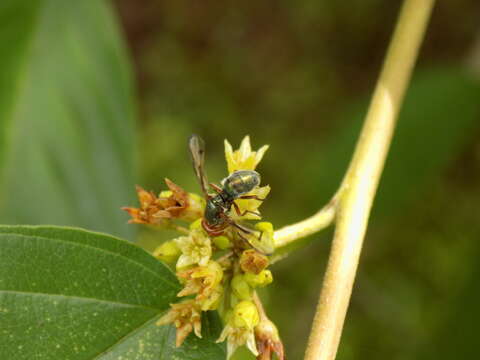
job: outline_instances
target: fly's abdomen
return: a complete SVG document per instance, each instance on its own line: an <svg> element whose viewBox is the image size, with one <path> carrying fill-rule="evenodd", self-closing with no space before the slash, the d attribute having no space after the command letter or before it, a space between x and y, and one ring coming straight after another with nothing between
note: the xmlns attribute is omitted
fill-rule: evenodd
<svg viewBox="0 0 480 360"><path fill-rule="evenodd" d="M224 190L227 194L233 198L236 198L251 191L260 184L260 175L256 171L250 170L241 170L233 173L225 179L224 178L223 184Z"/></svg>

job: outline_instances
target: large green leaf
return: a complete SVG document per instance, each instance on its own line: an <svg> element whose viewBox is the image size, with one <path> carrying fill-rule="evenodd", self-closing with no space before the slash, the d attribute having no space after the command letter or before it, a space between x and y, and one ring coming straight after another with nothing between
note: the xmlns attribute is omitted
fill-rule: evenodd
<svg viewBox="0 0 480 360"><path fill-rule="evenodd" d="M217 360L225 358L225 347L214 342L220 331L218 319L212 313L205 317L203 324L203 340L190 335L185 344L179 349L174 347L175 329L168 326L156 327L155 323L173 301L177 300L176 294L180 287L175 277L167 267L140 248L125 241L105 235L76 229L53 227L23 227L3 226L0 230L0 359L21 359L83 360L91 359L158 360Z"/></svg>
<svg viewBox="0 0 480 360"><path fill-rule="evenodd" d="M0 6L0 42L3 50L0 59L0 223L52 224L80 226L125 236L132 230L125 225L127 217L118 208L131 202L133 178L134 139L132 90L129 67L108 2L92 0L77 1L49 0L2 0Z"/></svg>

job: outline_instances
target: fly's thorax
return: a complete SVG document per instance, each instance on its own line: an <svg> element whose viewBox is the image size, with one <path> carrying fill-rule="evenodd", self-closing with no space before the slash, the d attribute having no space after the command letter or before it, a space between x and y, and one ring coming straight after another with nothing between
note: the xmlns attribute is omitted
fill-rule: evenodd
<svg viewBox="0 0 480 360"><path fill-rule="evenodd" d="M234 199L251 191L260 184L261 179L260 174L255 171L251 170L241 170L234 172L222 181L222 183L225 194Z"/></svg>
<svg viewBox="0 0 480 360"><path fill-rule="evenodd" d="M226 221L221 215L221 213L225 213L225 201L220 195L216 195L208 200L206 204L204 216L208 224L213 226L222 224Z"/></svg>

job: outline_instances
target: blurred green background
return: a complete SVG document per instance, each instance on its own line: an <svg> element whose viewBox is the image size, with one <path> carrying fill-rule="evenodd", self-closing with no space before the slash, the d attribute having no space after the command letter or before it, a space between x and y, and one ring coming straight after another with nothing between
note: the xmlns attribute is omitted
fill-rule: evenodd
<svg viewBox="0 0 480 360"><path fill-rule="evenodd" d="M195 131L207 142L207 169L210 179L216 181L226 176L222 139L228 138L235 148L246 134L250 134L255 149L266 143L271 146L260 166L263 181L273 188L262 209L264 218L279 227L309 216L323 205L334 192L347 165L402 1L354 0L348 2L330 1L136 1L132 0L67 2L59 0L2 0L0 8L0 222L6 223L73 225L112 233L151 247L172 235L125 224L128 218L118 207L135 204L134 184L157 191L164 189L163 178L167 177L191 191L198 191L186 148L186 138ZM478 18L480 5L477 0L438 1L405 102L375 203L338 357L342 359L428 359L477 358L480 288L477 282L480 266L480 29ZM262 296L283 337L289 359L302 359L329 249L331 230L302 241L302 246L287 259L273 266L275 281Z"/></svg>

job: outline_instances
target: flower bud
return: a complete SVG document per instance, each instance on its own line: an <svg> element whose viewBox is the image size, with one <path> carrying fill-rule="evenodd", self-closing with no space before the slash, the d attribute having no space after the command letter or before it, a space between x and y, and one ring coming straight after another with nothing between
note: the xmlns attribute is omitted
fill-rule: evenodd
<svg viewBox="0 0 480 360"><path fill-rule="evenodd" d="M272 274L270 270L262 270L259 274L247 273L244 276L245 281L253 288L266 286L266 285L270 284L273 280Z"/></svg>
<svg viewBox="0 0 480 360"><path fill-rule="evenodd" d="M153 253L153 256L167 263L171 263L175 262L178 258L180 256L181 252L174 240L165 242L155 249Z"/></svg>
<svg viewBox="0 0 480 360"><path fill-rule="evenodd" d="M231 242L229 238L225 236L219 236L214 238L213 237L213 241L216 246L221 250L224 250L229 248L232 246Z"/></svg>
<svg viewBox="0 0 480 360"><path fill-rule="evenodd" d="M205 199L196 194L192 193L188 193L189 199L189 206L187 210L180 219L187 221L192 221L198 219L202 220L200 219L203 217L204 211L206 204Z"/></svg>
<svg viewBox="0 0 480 360"><path fill-rule="evenodd" d="M233 290L234 295L241 300L250 300L252 296L252 289L246 281L243 275L235 275L232 280L231 282L231 286Z"/></svg>
<svg viewBox="0 0 480 360"><path fill-rule="evenodd" d="M259 322L259 316L258 311L255 305L252 301L242 301L235 306L233 316L233 326L240 328L253 329Z"/></svg>
<svg viewBox="0 0 480 360"><path fill-rule="evenodd" d="M200 218L193 222L189 225L190 230L198 229L202 229L202 224L201 226L202 218Z"/></svg>
<svg viewBox="0 0 480 360"><path fill-rule="evenodd" d="M257 222L259 223L255 224L255 228L260 231L268 233L273 233L273 224L269 222Z"/></svg>

